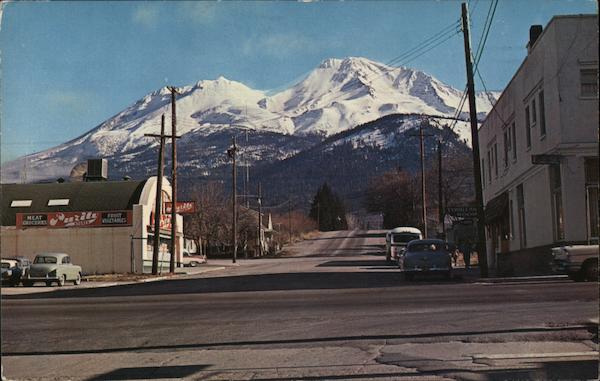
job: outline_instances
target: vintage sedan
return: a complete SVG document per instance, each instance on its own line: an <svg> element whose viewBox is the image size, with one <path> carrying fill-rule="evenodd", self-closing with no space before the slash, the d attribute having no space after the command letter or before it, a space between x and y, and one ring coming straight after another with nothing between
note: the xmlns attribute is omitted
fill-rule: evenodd
<svg viewBox="0 0 600 381"><path fill-rule="evenodd" d="M22 270L19 266L17 261L13 259L1 259L1 269L2 285L17 286L21 280Z"/></svg>
<svg viewBox="0 0 600 381"><path fill-rule="evenodd" d="M452 258L451 254L448 250L446 243L442 240L434 239L427 239L425 240L415 240L408 243L406 250L399 259L398 264L404 275L407 280L412 280L416 274L428 274L437 273L442 274L449 280L452 275Z"/></svg>
<svg viewBox="0 0 600 381"><path fill-rule="evenodd" d="M23 280L24 286L31 286L37 282L44 282L48 286L55 282L62 287L67 281L71 281L76 285L81 284L81 279L82 267L72 264L69 255L62 253L43 253L36 256L27 276Z"/></svg>

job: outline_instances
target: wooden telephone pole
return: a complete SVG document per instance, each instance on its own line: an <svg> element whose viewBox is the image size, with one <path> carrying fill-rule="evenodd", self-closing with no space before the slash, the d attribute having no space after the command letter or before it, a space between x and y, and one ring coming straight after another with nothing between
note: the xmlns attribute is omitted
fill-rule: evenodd
<svg viewBox="0 0 600 381"><path fill-rule="evenodd" d="M471 58L471 49L469 32L468 11L467 4L462 2L462 26L464 37L464 46L466 63L467 83L469 102L470 119L473 157L473 166L476 195L477 217L477 230L478 236L477 249L480 271L482 277L488 277L487 255L486 248L485 225L485 215L483 205L483 198L482 183L480 173L480 156L478 134L478 124L476 108L473 74L473 68Z"/></svg>
<svg viewBox="0 0 600 381"><path fill-rule="evenodd" d="M236 156L237 148L236 142L236 138L234 135L232 138L232 145L227 151L228 156L232 159L232 220L232 239L233 251L232 262L236 264L237 252L237 200L236 202L237 194L236 190L237 186Z"/></svg>
<svg viewBox="0 0 600 381"><path fill-rule="evenodd" d="M262 238L262 199L261 188L261 184L259 181L258 186L258 195L257 199L258 205L258 254L260 258L263 255Z"/></svg>
<svg viewBox="0 0 600 381"><path fill-rule="evenodd" d="M172 185L172 191L171 224L171 246L170 251L171 253L169 270L170 274L175 272L175 256L177 252L177 221L176 217L177 215L176 211L177 199L177 156L176 137L177 139L176 130L176 98L177 90L172 86L168 88L171 92L172 125Z"/></svg>
<svg viewBox="0 0 600 381"><path fill-rule="evenodd" d="M164 134L165 124L165 117L163 113L161 120L161 131L160 135L152 134L145 134L145 136L154 137L158 137L160 140L158 161L157 180L154 217L154 237L153 246L152 269L152 274L155 275L158 273L158 263L160 243L160 225L162 201L162 184L164 160L164 148L166 135Z"/></svg>

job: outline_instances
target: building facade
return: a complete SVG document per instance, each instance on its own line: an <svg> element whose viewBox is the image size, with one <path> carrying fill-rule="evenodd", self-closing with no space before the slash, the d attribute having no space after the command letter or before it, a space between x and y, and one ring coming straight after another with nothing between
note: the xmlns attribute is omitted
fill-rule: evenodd
<svg viewBox="0 0 600 381"><path fill-rule="evenodd" d="M531 26L527 56L481 127L479 133L481 160L481 174L486 215L487 253L489 266L501 274L547 273L551 260L550 248L561 244L598 243L598 19L596 15L555 16L542 31L542 26Z"/></svg>
<svg viewBox="0 0 600 381"><path fill-rule="evenodd" d="M1 184L0 191L2 196L1 207L0 249L2 257L21 255L32 259L40 252L63 252L70 255L73 263L82 266L83 274L128 273L150 273L152 263L154 232L154 209L157 186L156 176L143 181L106 181L30 184ZM160 236L159 268L164 272L169 272L171 230L171 214L165 213L167 204L171 199L171 188L165 177L162 183L162 212ZM180 266L183 244L183 218L177 214L177 239L175 262Z"/></svg>

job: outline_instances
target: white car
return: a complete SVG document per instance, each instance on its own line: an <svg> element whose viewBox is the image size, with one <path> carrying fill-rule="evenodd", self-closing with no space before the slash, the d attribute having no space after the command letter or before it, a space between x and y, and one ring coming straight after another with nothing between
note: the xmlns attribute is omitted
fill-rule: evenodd
<svg viewBox="0 0 600 381"><path fill-rule="evenodd" d="M183 253L182 262L183 266L195 267L199 265L207 262L206 257L203 255L198 255L184 251Z"/></svg>
<svg viewBox="0 0 600 381"><path fill-rule="evenodd" d="M553 265L554 271L561 273L566 273L572 279L579 281L587 280L588 281L598 281L598 265L599 245L574 245L572 246L564 246L552 248L552 254L554 258Z"/></svg>

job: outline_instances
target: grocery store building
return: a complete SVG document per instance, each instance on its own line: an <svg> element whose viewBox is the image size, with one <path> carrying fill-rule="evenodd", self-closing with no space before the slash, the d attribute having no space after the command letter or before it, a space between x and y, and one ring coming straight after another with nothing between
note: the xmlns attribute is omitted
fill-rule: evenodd
<svg viewBox="0 0 600 381"><path fill-rule="evenodd" d="M157 177L141 181L95 181L28 184L0 184L1 212L0 248L2 257L22 255L32 259L40 252L63 252L69 254L74 264L82 266L84 274L127 273L150 272L153 250L154 209L157 186ZM170 258L171 214L161 214L159 269L163 272L168 272ZM183 244L183 218L177 214L177 239L175 262L180 263ZM171 187L165 177L162 183L162 213L171 199Z"/></svg>

